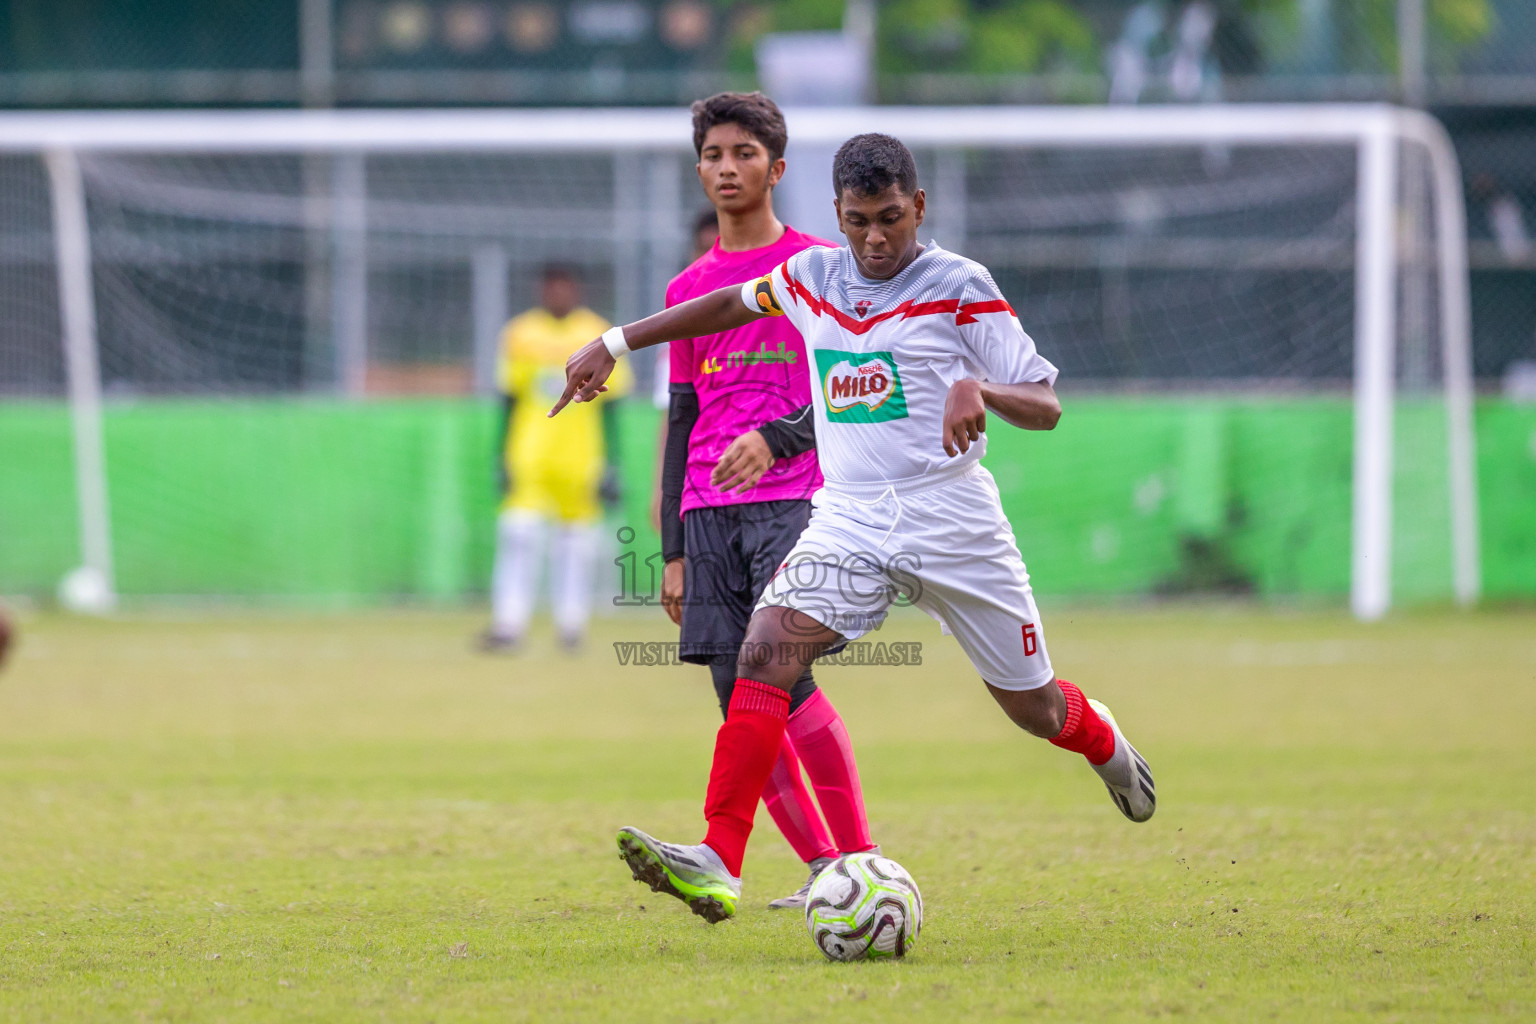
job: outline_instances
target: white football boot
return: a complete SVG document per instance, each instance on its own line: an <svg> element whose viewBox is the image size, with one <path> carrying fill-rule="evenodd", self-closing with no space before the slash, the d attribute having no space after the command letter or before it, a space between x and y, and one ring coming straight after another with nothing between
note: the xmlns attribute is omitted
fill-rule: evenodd
<svg viewBox="0 0 1536 1024"><path fill-rule="evenodd" d="M673 896L685 902L696 914L712 924L733 916L741 890L741 880L728 872L716 851L704 844L682 845L662 842L635 828L625 827L619 831L617 838L620 856L630 868L635 879L649 885L652 890Z"/></svg>
<svg viewBox="0 0 1536 1024"><path fill-rule="evenodd" d="M817 858L809 863L810 872L808 878L801 888L788 896L771 901L768 905L769 909L795 909L804 907L809 897L809 891L823 870L835 862L838 858L825 858ZM866 850L857 852L881 855L880 845L875 845Z"/></svg>
<svg viewBox="0 0 1536 1024"><path fill-rule="evenodd" d="M1125 737L1109 709L1102 702L1088 698L1087 703L1110 725L1115 737L1115 752L1105 764L1093 766L1105 784L1113 801L1126 817L1135 822L1145 822L1153 816L1156 806L1155 787L1152 774L1146 762Z"/></svg>
<svg viewBox="0 0 1536 1024"><path fill-rule="evenodd" d="M796 891L790 895L773 900L768 905L768 909L795 909L804 907L807 901L809 892L816 879L825 868L834 862L836 858L823 857L815 859L809 863L809 876L803 885Z"/></svg>

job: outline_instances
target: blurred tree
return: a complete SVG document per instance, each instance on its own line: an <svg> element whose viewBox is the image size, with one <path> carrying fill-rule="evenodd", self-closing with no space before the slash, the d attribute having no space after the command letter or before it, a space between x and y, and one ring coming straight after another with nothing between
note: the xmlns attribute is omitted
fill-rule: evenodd
<svg viewBox="0 0 1536 1024"><path fill-rule="evenodd" d="M1031 73L1065 67L1091 72L1098 65L1098 43L1091 21L1066 0L879 0L876 65L882 73L941 72L990 74ZM730 44L725 63L728 70L749 73L754 70L753 46L760 35L771 32L838 30L842 26L843 4L832 0L762 0L746 3L716 0L730 11Z"/></svg>
<svg viewBox="0 0 1536 1024"><path fill-rule="evenodd" d="M1365 72L1394 72L1398 69L1397 36L1398 0L1334 0L1314 9L1309 20L1304 14L1302 0L1237 0L1241 7L1256 20L1266 62L1334 73ZM1424 0L1430 69L1451 72L1461 55L1487 38L1494 29L1496 17L1492 0ZM1303 52L1319 45L1314 23L1321 16L1326 23L1330 53Z"/></svg>
<svg viewBox="0 0 1536 1024"><path fill-rule="evenodd" d="M727 46L723 62L726 70L746 74L755 73L755 42L761 35L775 32L838 31L842 26L844 5L836 0L765 0L743 3L732 0L716 0L716 5L730 13Z"/></svg>
<svg viewBox="0 0 1536 1024"><path fill-rule="evenodd" d="M1266 67L1265 36L1273 22L1285 25L1288 34L1294 36L1299 18L1296 0L1220 0L1216 4L1219 16L1213 48L1224 73L1236 75L1250 75L1260 73Z"/></svg>
<svg viewBox="0 0 1536 1024"><path fill-rule="evenodd" d="M1092 70L1099 60L1099 44L1090 21L1065 0L890 0L879 8L879 40L878 69L885 73L939 72L986 74L1026 74L1059 69Z"/></svg>
<svg viewBox="0 0 1536 1024"><path fill-rule="evenodd" d="M1486 37L1493 27L1494 18L1490 0L1424 0L1430 65L1437 70L1454 70L1457 56ZM1394 70L1398 68L1397 35L1397 0L1369 0L1360 12L1365 39L1361 42L1371 50L1371 55L1381 67Z"/></svg>

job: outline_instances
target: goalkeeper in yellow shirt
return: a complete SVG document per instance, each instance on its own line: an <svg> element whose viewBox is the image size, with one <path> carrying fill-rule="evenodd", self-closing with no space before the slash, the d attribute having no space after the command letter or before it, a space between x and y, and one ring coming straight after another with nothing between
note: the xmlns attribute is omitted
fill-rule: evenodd
<svg viewBox="0 0 1536 1024"><path fill-rule="evenodd" d="M561 644L571 650L581 643L591 611L594 564L602 499L617 499L615 400L630 390L631 378L615 374L601 400L575 410L576 417L547 418L547 409L564 391L566 359L610 325L581 304L581 282L575 268L550 264L542 273L541 306L515 317L501 332L498 374L504 416L497 461L504 497L499 515L492 585L492 624L481 639L484 650L514 650L525 634L533 611L543 557L548 551L552 615Z"/></svg>

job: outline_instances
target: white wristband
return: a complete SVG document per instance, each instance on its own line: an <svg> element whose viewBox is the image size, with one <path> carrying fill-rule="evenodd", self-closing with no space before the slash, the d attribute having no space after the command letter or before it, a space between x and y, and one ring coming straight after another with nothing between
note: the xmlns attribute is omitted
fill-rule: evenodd
<svg viewBox="0 0 1536 1024"><path fill-rule="evenodd" d="M602 341L609 352L615 359L631 351L625 339L622 327L614 326L605 331L601 337Z"/></svg>

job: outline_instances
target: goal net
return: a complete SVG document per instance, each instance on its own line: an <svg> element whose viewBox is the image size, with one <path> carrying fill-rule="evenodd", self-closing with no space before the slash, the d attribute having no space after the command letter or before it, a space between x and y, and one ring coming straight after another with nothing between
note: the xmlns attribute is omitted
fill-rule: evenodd
<svg viewBox="0 0 1536 1024"><path fill-rule="evenodd" d="M0 592L49 589L69 567L88 592L345 600L459 596L483 588L492 537L494 420L484 396L494 390L496 333L508 316L536 303L540 268L555 260L582 268L588 305L621 322L650 312L690 255L690 223L702 205L683 111L25 115L1 116L0 436L12 450L0 468L2 530L23 541L0 548ZM1463 233L1454 158L1434 121L1390 108L807 110L790 112L791 168L778 204L786 221L831 236L828 157L838 141L859 131L888 130L912 146L930 205L922 236L986 264L1043 351L1059 366L1066 417L1052 436L994 429L989 459L1033 573L1056 592L1098 594L1230 592L1349 599L1368 618L1403 600L1474 599L1478 588ZM652 425L643 401L626 412L630 493L614 525L645 558Z"/></svg>

